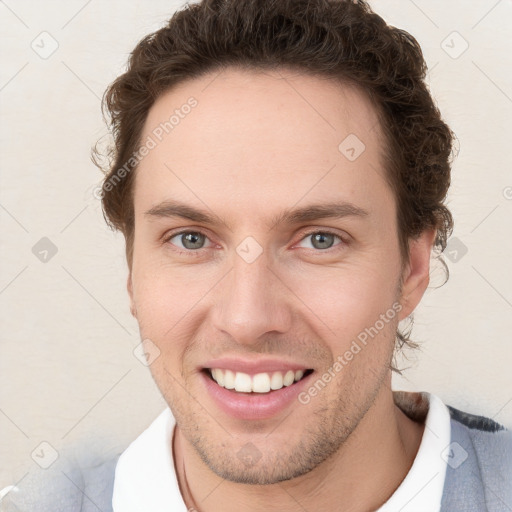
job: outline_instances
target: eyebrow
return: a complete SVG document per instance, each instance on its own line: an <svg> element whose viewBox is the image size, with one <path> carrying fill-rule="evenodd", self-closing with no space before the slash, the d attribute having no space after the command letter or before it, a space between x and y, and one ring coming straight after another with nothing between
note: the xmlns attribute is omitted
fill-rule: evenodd
<svg viewBox="0 0 512 512"><path fill-rule="evenodd" d="M286 224L291 225L323 219L339 219L347 217L363 217L368 216L368 211L353 204L344 201L340 202L334 202L314 204L298 208L289 208L269 219L266 226L271 229L278 225ZM222 218L210 211L198 209L176 200L166 200L146 211L144 215L149 217L164 218L178 217L183 218L199 223L213 225L222 225L231 230L231 227Z"/></svg>

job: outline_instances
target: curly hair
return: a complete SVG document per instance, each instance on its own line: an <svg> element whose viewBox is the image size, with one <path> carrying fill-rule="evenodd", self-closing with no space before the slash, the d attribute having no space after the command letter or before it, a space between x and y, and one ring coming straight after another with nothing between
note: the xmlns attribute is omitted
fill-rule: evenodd
<svg viewBox="0 0 512 512"><path fill-rule="evenodd" d="M386 177L395 195L400 246L403 257L407 261L409 242L427 229L436 229L434 250L442 253L453 227L452 216L444 203L450 182L453 133L443 121L425 82L427 68L418 42L406 31L390 26L363 0L203 0L178 10L163 28L144 37L131 53L126 71L109 86L103 98L103 111L110 125L114 143L109 152L101 194L103 211L107 224L125 234L127 262L131 266L134 229L133 193L134 173L137 163L130 158L141 142L141 132L149 110L159 96L178 84L208 73L232 67L255 70L291 69L314 76L330 78L355 86L369 98L377 111L386 142L385 155ZM397 333L400 348L405 343L413 346L407 333ZM92 159L99 165L100 152L95 148Z"/></svg>

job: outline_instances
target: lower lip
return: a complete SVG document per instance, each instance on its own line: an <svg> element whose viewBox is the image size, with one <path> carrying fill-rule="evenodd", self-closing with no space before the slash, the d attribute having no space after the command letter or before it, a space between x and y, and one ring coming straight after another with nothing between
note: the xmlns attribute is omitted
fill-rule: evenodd
<svg viewBox="0 0 512 512"><path fill-rule="evenodd" d="M241 393L221 387L203 371L201 375L209 394L217 405L227 414L235 418L243 420L261 420L271 418L286 409L294 400L298 400L297 396L302 390L313 373L290 385L277 390L266 393Z"/></svg>
<svg viewBox="0 0 512 512"><path fill-rule="evenodd" d="M280 389L266 393L239 393L233 390L229 390L220 386L204 372L200 373L209 394L220 408L222 410L229 415L238 419L247 420L258 420L267 419L277 415L288 407L294 400L298 401L297 396L306 385L308 380L314 373L314 372L291 385Z"/></svg>

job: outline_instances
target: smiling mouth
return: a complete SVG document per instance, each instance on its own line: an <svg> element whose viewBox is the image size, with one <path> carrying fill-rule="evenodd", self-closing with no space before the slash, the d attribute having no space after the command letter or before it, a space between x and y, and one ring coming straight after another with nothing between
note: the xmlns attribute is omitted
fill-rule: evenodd
<svg viewBox="0 0 512 512"><path fill-rule="evenodd" d="M207 375L222 388L239 393L264 394L279 390L285 387L289 387L303 379L312 373L313 369L264 372L252 375L242 372L236 372L228 369L212 368L205 368L204 370Z"/></svg>

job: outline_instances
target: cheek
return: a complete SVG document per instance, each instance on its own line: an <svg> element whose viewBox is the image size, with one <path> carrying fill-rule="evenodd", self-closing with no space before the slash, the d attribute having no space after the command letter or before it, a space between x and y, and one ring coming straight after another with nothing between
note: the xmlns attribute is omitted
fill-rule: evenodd
<svg viewBox="0 0 512 512"><path fill-rule="evenodd" d="M185 272L168 263L159 251L154 251L143 246L139 248L136 243L132 275L133 289L139 320L144 322L151 321L152 326L162 322L171 323L174 318L185 312L186 306L197 287L194 283L194 276L192 272Z"/></svg>
<svg viewBox="0 0 512 512"><path fill-rule="evenodd" d="M290 287L303 301L310 313L311 318L316 317L315 324L324 323L330 328L330 334L345 340L350 337L356 336L359 332L372 325L391 307L397 299L398 277L398 268L380 268L376 265L349 265L338 268L319 268L312 270L308 273L296 274L287 276Z"/></svg>
<svg viewBox="0 0 512 512"><path fill-rule="evenodd" d="M199 267L186 269L174 267L168 263L148 258L144 260L139 258L132 271L133 293L141 337L150 339L156 344L162 352L175 355L183 352L194 337L194 330L199 328L201 322L199 316L204 314L202 305L218 279L216 274Z"/></svg>

